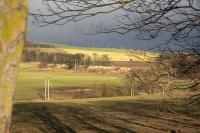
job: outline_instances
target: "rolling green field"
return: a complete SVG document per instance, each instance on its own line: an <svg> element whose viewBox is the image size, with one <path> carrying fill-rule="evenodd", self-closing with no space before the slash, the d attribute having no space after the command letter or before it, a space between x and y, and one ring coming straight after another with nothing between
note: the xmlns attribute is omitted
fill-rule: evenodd
<svg viewBox="0 0 200 133"><path fill-rule="evenodd" d="M98 87L101 86L105 89L110 89L103 85L125 89L125 81L123 77L118 74L102 74L90 72L83 72L70 70L66 70L61 68L38 68L38 63L30 62L32 63L23 63L20 65L20 69L15 90L14 99L13 115L12 120L11 133L134 133L138 132L143 133L166 133L164 132L173 133L200 133L200 104L199 102L189 105L185 105L188 101L184 98L195 94L177 93L172 94L140 95L134 96L91 98L85 98L75 99L66 97L63 99L57 99L52 96L50 102L43 101L38 94L40 93L44 94L44 85L45 77L48 77L52 83L51 91L59 93L59 95L53 95L59 97L63 95L66 96L66 92L69 93L69 91L75 90L88 89L86 88L97 90L95 93L100 93ZM61 49L66 52L76 53L83 52L86 54L91 54L95 52L99 54L109 54L113 60L117 60L128 61L132 56L124 54L126 53L124 49L90 48L85 48L69 46L59 46L56 50ZM41 50L55 52L55 48L41 48ZM186 81L180 81L181 84ZM81 93L77 91L76 93Z"/></svg>
<svg viewBox="0 0 200 133"><path fill-rule="evenodd" d="M95 86L106 85L115 87L124 86L124 82L125 82L122 76L117 75L105 74L101 74L89 72L80 72L70 71L62 70L64 71L54 70L43 70L38 68L38 64L36 65L32 65L32 63L22 63L20 67L20 70L17 82L16 83L16 87L14 96L14 100L18 101L25 100L30 100L39 99L38 93L43 93L44 89L45 76L46 77L50 78L52 85L51 90L57 91L55 90L60 89L64 90L68 89L79 88L83 87L86 88L95 89ZM34 45L34 44L38 44L39 46L37 47L28 47L29 49L33 49L37 51L50 52L48 53L55 52L62 52L74 54L79 53L87 54L91 56L95 53L99 54L100 55L107 54L111 59L111 61L130 61L130 59L133 59L133 61L141 61L140 57L144 60L150 58L147 56L147 57L142 54L136 53L139 51L135 50L136 54L134 56L126 54L129 52L128 51L127 49L105 48L97 48L81 47L66 45L53 44L49 43L37 42L28 42L30 43ZM40 44L41 45L52 45L57 47L40 47ZM149 55L155 56L155 53L149 52L147 52L147 55Z"/></svg>
<svg viewBox="0 0 200 133"><path fill-rule="evenodd" d="M14 100L29 100L38 99L38 93L43 91L44 90L44 86L45 78L46 77L50 78L52 85L51 90L56 90L57 88L61 88L66 89L78 87L92 88L96 86L104 84L114 86L122 86L124 82L122 78L119 76L112 75L106 74L90 73L80 72L60 71L49 71L35 70L28 67L31 67L23 64L22 63L20 70L16 85L15 93L14 96Z"/></svg>

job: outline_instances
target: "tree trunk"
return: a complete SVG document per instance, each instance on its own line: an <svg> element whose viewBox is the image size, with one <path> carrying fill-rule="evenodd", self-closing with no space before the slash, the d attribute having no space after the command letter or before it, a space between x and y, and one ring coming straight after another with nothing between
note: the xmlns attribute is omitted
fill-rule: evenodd
<svg viewBox="0 0 200 133"><path fill-rule="evenodd" d="M27 0L0 0L0 133L7 133L10 131L10 127L12 108L12 103L13 91L15 86L15 82L17 73L17 70L20 59L21 54L24 43L25 34L26 28L27 8L28 4Z"/></svg>

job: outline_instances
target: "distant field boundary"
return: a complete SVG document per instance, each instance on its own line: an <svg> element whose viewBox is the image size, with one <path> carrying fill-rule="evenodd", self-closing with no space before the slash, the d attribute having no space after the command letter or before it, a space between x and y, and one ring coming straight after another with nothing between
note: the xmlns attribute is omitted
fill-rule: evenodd
<svg viewBox="0 0 200 133"><path fill-rule="evenodd" d="M144 67L149 68L153 66L154 65L153 61L152 63L146 62L132 61L133 62L129 61L111 61L111 63L113 66L120 67L130 67L128 68L134 67L138 67L139 68Z"/></svg>
<svg viewBox="0 0 200 133"><path fill-rule="evenodd" d="M43 100L38 99L32 100L16 100L15 99L14 104L27 103L81 103L96 102L113 101L130 101L135 100L133 101L148 100L171 100L173 99L175 103L176 101L181 99L183 100L192 95L193 95L191 92L191 94L186 96L186 94L178 94L170 95L164 94L148 95L142 96L144 95L130 96L126 96L110 97L94 98L90 98L74 99L57 100L51 100L48 102L47 102Z"/></svg>

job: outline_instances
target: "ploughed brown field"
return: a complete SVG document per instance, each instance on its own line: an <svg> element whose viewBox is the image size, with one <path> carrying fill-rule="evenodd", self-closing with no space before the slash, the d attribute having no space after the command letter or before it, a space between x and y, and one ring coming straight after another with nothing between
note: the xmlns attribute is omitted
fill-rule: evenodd
<svg viewBox="0 0 200 133"><path fill-rule="evenodd" d="M124 67L135 68L133 67L138 68L149 68L155 65L154 63L143 62L137 61L112 61L112 65L118 67Z"/></svg>

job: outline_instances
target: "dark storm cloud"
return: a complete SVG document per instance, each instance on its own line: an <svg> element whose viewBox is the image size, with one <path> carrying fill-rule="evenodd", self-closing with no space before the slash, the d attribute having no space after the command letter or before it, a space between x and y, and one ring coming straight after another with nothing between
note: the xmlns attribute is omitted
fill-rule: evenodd
<svg viewBox="0 0 200 133"><path fill-rule="evenodd" d="M139 41L139 40L135 38L136 33L131 33L123 35L118 34L114 33L107 34L87 35L84 33L89 33L95 29L91 28L96 26L95 25L100 23L103 22L109 25L113 25L111 24L115 22L115 18L114 20L116 14L109 14L111 15L90 18L86 20L80 22L74 23L69 23L62 26L51 25L44 27L37 27L31 22L33 22L33 18L29 17L29 24L28 22L29 31L27 36L28 40L41 41L51 42L56 43L66 44L82 46L106 47L130 48L136 48L140 49L143 48L145 49L152 45L156 44L156 41ZM42 4L40 0L30 0L30 6L29 8L30 12L38 12L38 9L45 11L45 7ZM120 14L119 11L118 14Z"/></svg>

